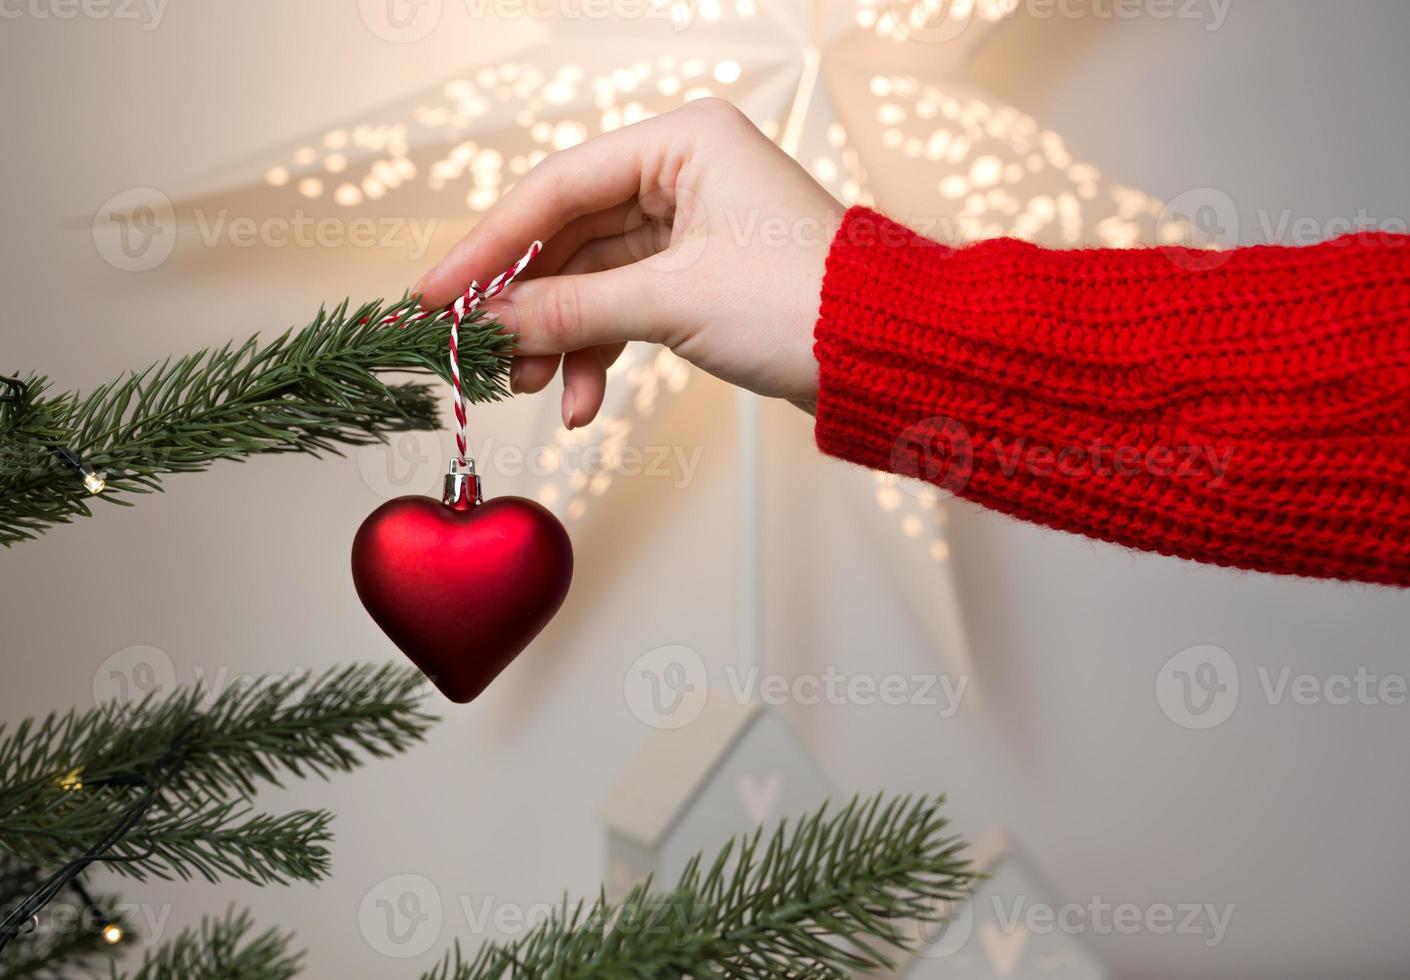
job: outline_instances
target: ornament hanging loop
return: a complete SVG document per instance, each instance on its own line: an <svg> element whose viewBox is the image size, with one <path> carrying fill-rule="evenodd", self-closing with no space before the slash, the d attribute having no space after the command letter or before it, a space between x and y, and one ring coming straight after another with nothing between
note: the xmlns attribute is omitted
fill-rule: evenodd
<svg viewBox="0 0 1410 980"><path fill-rule="evenodd" d="M444 482L443 503L457 510L466 510L483 502L483 496L480 478L476 471L473 459L466 457L458 457L451 460Z"/></svg>

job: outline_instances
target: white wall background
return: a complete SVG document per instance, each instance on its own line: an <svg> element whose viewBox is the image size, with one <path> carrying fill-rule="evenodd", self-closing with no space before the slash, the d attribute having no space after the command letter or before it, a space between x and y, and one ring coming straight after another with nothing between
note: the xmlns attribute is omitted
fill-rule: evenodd
<svg viewBox="0 0 1410 980"><path fill-rule="evenodd" d="M1123 552L959 507L954 515L955 555L976 655L977 709L943 720L931 708L789 707L788 719L842 788L947 791L964 832L1008 824L1064 902L1234 904L1228 936L1095 935L1091 942L1123 977L1395 976L1410 962L1403 904L1410 859L1403 837L1410 707L1266 704L1254 671L1405 673L1410 603L1395 591L1244 575ZM482 22L393 46L367 33L353 3L172 2L153 32L132 21L19 17L0 24L6 181L0 187L3 368L42 368L64 386L86 386L166 354L304 320L323 299L401 290L425 265L394 256L216 249L139 276L115 272L96 255L87 224L104 199L127 186L183 186L359 109L415 90L512 39ZM317 889L153 884L126 888L128 898L175 905L173 924L236 901L251 904L262 921L295 928L310 951L309 977L413 976L425 959L396 964L367 947L356 914L366 892L391 874L425 874L446 899L441 943L470 934L460 903L529 904L594 889L602 868L594 804L647 733L622 701L623 671L648 648L684 642L723 670L734 637L734 453L722 387L698 378L650 441L702 449L699 476L683 490L662 479L623 480L577 543L578 577L564 613L479 705L453 709L426 747L348 778L269 795L270 806L323 805L338 811L335 877ZM1410 7L1394 0L1343 5L1300 0L1236 0L1218 32L1201 20L1020 19L980 57L983 79L1117 179L1165 198L1208 184L1228 191L1246 213L1244 237L1256 240L1258 208L1323 219L1363 211L1383 220L1410 218L1403 97L1410 88ZM358 522L380 499L349 461L285 458L172 481L168 493L0 555L6 671L0 697L3 718L92 701L96 667L115 650L146 643L167 651L183 679L224 668L238 674L394 656L362 614L347 578L347 547ZM907 673L936 669L936 660L828 477L837 470L813 452L807 418L773 405L767 413L767 651L771 670ZM1176 650L1218 643L1238 660L1246 694L1231 720L1211 732L1184 731L1157 709L1155 673ZM481 430L522 435L524 409L504 405L475 413Z"/></svg>

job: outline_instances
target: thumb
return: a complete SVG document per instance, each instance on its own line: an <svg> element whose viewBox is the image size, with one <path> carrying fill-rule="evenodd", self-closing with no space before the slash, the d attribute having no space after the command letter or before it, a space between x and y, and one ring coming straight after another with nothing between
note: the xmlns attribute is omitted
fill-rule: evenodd
<svg viewBox="0 0 1410 980"><path fill-rule="evenodd" d="M553 276L516 283L495 299L485 303L485 312L518 338L517 355L545 355L562 354L594 346L637 340L660 342L673 315L665 298L662 277L637 263L609 271L578 275Z"/></svg>

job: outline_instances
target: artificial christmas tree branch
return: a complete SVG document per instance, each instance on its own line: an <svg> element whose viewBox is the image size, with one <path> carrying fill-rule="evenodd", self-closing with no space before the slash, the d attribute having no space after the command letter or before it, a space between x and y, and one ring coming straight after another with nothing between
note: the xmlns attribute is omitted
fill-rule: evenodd
<svg viewBox="0 0 1410 980"><path fill-rule="evenodd" d="M77 516L89 516L92 486L102 486L101 499L126 504L130 494L158 491L166 474L204 470L214 461L275 452L337 453L340 446L367 444L394 432L437 428L437 397L426 384L387 385L378 375L387 372L427 373L448 381L447 337L450 317L445 313L410 322L417 309L415 299L374 303L352 309L345 303L320 314L306 327L263 344L255 339L162 362L107 383L85 396L74 393L50 395L46 377L14 378L0 411L0 544L10 545ZM485 402L503 397L512 339L478 311L467 316L460 328L459 359L462 386L468 402ZM86 487L73 471L81 463L103 479Z"/></svg>
<svg viewBox="0 0 1410 980"><path fill-rule="evenodd" d="M0 853L29 866L58 868L22 901L6 908L0 927L0 952L51 898L90 864L100 863L126 876L233 878L260 883L322 879L328 871L329 813L301 810L277 817L251 813L247 800L260 783L279 784L281 775L322 775L353 769L367 757L398 753L422 738L434 719L422 709L423 677L409 667L363 665L336 668L318 676L300 675L232 686L212 694L198 687L132 704L116 704L19 723L11 732L0 726Z"/></svg>
<svg viewBox="0 0 1410 980"><path fill-rule="evenodd" d="M566 908L514 943L486 946L470 961L456 950L421 980L502 980L552 977L556 980L615 980L630 977L677 977L782 980L804 976L818 980L845 980L850 971L890 967L885 947L904 948L906 923L936 920L941 903L963 900L977 875L962 856L963 842L944 833L947 822L940 814L941 798L856 800L830 817L825 806L790 829L783 823L763 847L759 832L726 847L704 872L699 857L689 865L672 891L656 895L646 882L617 906L600 899L587 910Z"/></svg>
<svg viewBox="0 0 1410 980"><path fill-rule="evenodd" d="M432 719L421 710L422 678L408 668L343 667L322 675L233 687L213 695L184 690L168 698L57 715L0 731L0 851L5 867L29 869L1 892L11 913L0 941L0 964L23 964L28 976L56 977L102 953L90 934L27 935L15 926L41 907L16 902L35 882L45 883L36 869L70 858L77 848L99 844L117 872L268 881L317 878L326 873L326 813L304 811L278 818L243 814L249 792L284 775L328 774L353 768L366 756L397 752L421 738ZM668 893L638 886L623 903L564 910L516 942L483 946L472 959L454 952L422 980L502 980L553 977L562 980L668 977L774 980L802 976L831 980L887 964L886 947L903 947L909 922L934 920L942 903L962 900L977 876L963 856L963 843L947 833L939 799L876 798L829 815L825 808L764 841L758 833L727 846L707 868L696 859ZM301 962L285 933L253 934L248 916L231 914L181 934L129 974L126 980L289 980ZM171 767L159 785L159 803L114 839L112 822L131 818L133 800L152 791L151 770Z"/></svg>
<svg viewBox="0 0 1410 980"><path fill-rule="evenodd" d="M648 881L615 906L601 899L586 909L567 907L514 943L487 945L469 960L456 949L420 980L670 980L687 976L702 980L845 980L850 971L888 967L885 947L904 948L907 923L936 920L940 903L964 900L977 875L962 856L963 843L947 833L939 798L876 798L828 815L826 806L791 827L783 823L764 844L759 832L726 845L706 870L696 857L670 892L654 893ZM121 980L288 980L297 974L301 954L291 952L291 937L273 930L255 936L249 915L233 913L183 933Z"/></svg>

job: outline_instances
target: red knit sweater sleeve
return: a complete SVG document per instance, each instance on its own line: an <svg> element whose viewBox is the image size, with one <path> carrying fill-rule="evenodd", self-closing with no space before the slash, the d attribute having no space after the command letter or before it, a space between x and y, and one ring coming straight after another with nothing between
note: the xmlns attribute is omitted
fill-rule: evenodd
<svg viewBox="0 0 1410 980"><path fill-rule="evenodd" d="M1217 253L1177 249L1051 250L1005 238L954 249L921 238L873 211L851 209L830 250L814 347L821 371L815 436L821 449L848 461L925 479L1008 515L1142 549L1240 568L1410 586L1410 237L1367 233L1303 248L1262 246Z"/></svg>

